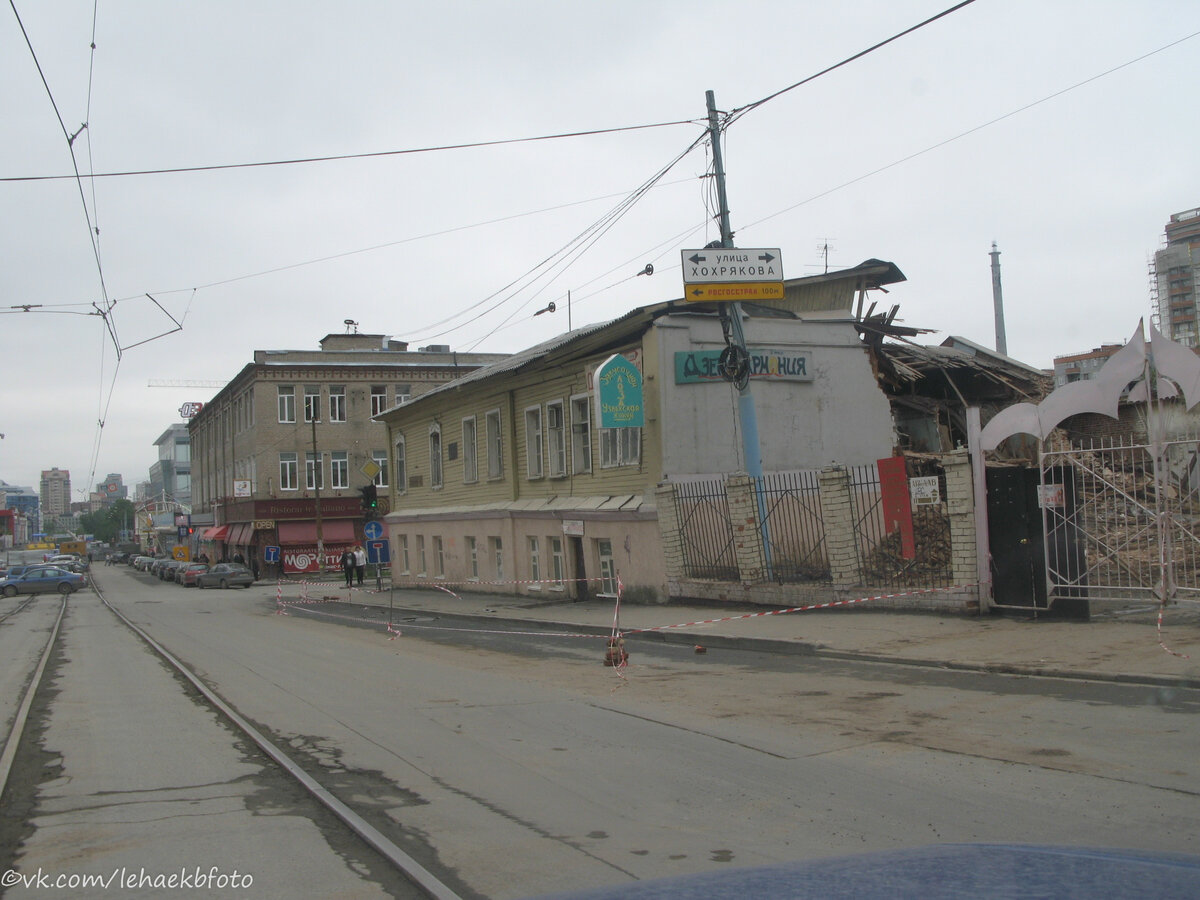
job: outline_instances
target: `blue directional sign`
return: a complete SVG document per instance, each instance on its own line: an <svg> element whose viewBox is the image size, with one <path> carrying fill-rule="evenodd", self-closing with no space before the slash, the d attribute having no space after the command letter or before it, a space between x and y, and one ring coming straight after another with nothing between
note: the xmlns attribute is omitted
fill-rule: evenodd
<svg viewBox="0 0 1200 900"><path fill-rule="evenodd" d="M372 520L365 523L364 528L364 535L368 541L375 541L382 538L384 531L382 523L376 520Z"/></svg>
<svg viewBox="0 0 1200 900"><path fill-rule="evenodd" d="M272 545L264 547L264 561L268 563L277 563L280 557L281 547Z"/></svg>
<svg viewBox="0 0 1200 900"><path fill-rule="evenodd" d="M385 565L390 564L390 545L388 541L384 540L372 540L367 543L366 551L367 551L368 562L377 565Z"/></svg>

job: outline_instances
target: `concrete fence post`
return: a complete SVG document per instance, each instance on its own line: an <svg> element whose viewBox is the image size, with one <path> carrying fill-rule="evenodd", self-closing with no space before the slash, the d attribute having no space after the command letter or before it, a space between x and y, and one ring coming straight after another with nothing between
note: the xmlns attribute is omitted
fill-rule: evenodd
<svg viewBox="0 0 1200 900"><path fill-rule="evenodd" d="M729 477L726 483L726 493L729 518L733 535L735 555L739 573L739 579L742 584L754 584L763 582L765 569L765 557L760 524L758 520L758 509L754 478L744 473Z"/></svg>
<svg viewBox="0 0 1200 900"><path fill-rule="evenodd" d="M834 587L856 586L861 582L852 503L850 493L850 474L844 466L834 465L822 469L818 476L820 488L820 499L827 552Z"/></svg>

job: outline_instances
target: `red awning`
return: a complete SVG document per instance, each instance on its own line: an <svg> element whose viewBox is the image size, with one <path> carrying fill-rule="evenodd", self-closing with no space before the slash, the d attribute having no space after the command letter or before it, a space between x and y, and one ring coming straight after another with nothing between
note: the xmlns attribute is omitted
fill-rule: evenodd
<svg viewBox="0 0 1200 900"><path fill-rule="evenodd" d="M249 543L249 539L253 532L253 525L250 523L239 523L232 525L227 542L233 545L240 546L247 546Z"/></svg>
<svg viewBox="0 0 1200 900"><path fill-rule="evenodd" d="M222 525L220 526L213 526L206 529L201 538L206 541L226 541L230 529L228 525Z"/></svg>
<svg viewBox="0 0 1200 900"><path fill-rule="evenodd" d="M312 521L294 522L279 521L278 527L280 545L315 544L317 540L316 523ZM352 543L356 540L353 522L348 520L330 520L322 522L322 540L326 543Z"/></svg>

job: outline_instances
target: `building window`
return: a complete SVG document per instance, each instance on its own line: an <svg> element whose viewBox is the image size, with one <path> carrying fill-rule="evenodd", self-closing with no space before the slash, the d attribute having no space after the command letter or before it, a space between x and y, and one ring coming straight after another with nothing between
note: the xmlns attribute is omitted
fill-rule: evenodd
<svg viewBox="0 0 1200 900"><path fill-rule="evenodd" d="M349 488L348 467L348 453L344 451L330 453L330 479L332 489L345 489Z"/></svg>
<svg viewBox="0 0 1200 900"><path fill-rule="evenodd" d="M503 554L502 541L500 537L491 537L489 540L494 566L495 580L502 581L504 577L503 564Z"/></svg>
<svg viewBox="0 0 1200 900"><path fill-rule="evenodd" d="M394 444L395 452L395 460L394 464L395 474L395 489L397 493L405 493L407 485L405 445L405 441L403 436L398 436Z"/></svg>
<svg viewBox="0 0 1200 900"><path fill-rule="evenodd" d="M374 450L372 453L372 459L378 469L374 477L373 482L376 486L385 488L389 486L388 473L388 463L387 452L384 450Z"/></svg>
<svg viewBox="0 0 1200 900"><path fill-rule="evenodd" d="M572 468L572 474L588 473L592 470L591 452L590 405L588 396L571 398Z"/></svg>
<svg viewBox="0 0 1200 900"><path fill-rule="evenodd" d="M543 477L542 415L540 407L533 407L525 411L527 477L531 479Z"/></svg>
<svg viewBox="0 0 1200 900"><path fill-rule="evenodd" d="M563 547L563 541L561 537L554 536L549 538L550 560L550 577L555 584L551 588L562 591L565 578L565 561Z"/></svg>
<svg viewBox="0 0 1200 900"><path fill-rule="evenodd" d="M280 386L278 389L278 421L281 423L296 423L295 386Z"/></svg>
<svg viewBox="0 0 1200 900"><path fill-rule="evenodd" d="M408 535L402 534L397 536L397 540L400 560L401 570L404 574L409 574L410 570L409 552Z"/></svg>
<svg viewBox="0 0 1200 900"><path fill-rule="evenodd" d="M293 452L280 452L279 457L279 482L280 490L290 491L298 489L297 474L297 454Z"/></svg>
<svg viewBox="0 0 1200 900"><path fill-rule="evenodd" d="M548 459L549 473L550 477L563 477L566 473L566 445L564 415L563 405L561 401L550 403L546 407L546 420Z"/></svg>
<svg viewBox="0 0 1200 900"><path fill-rule="evenodd" d="M601 592L606 595L615 596L618 590L616 570L611 541L606 539L596 541L600 567L601 581Z"/></svg>
<svg viewBox="0 0 1200 900"><path fill-rule="evenodd" d="M395 391L395 401L396 405L406 402L412 398L411 384L401 384L396 386Z"/></svg>
<svg viewBox="0 0 1200 900"><path fill-rule="evenodd" d="M417 565L418 563L417 575L424 577L427 573L426 564L425 539L423 535L416 535Z"/></svg>
<svg viewBox="0 0 1200 900"><path fill-rule="evenodd" d="M475 416L462 419L462 443L463 477L464 483L475 483L478 479L477 452L477 426Z"/></svg>
<svg viewBox="0 0 1200 900"><path fill-rule="evenodd" d="M498 479L503 477L503 470L501 422L501 415L499 410L494 410L487 413L486 418L486 434L488 477L492 479Z"/></svg>
<svg viewBox="0 0 1200 900"><path fill-rule="evenodd" d="M306 423L320 420L320 387L317 385L305 385L304 390L304 420Z"/></svg>
<svg viewBox="0 0 1200 900"><path fill-rule="evenodd" d="M528 537L528 545L530 572L531 589L536 590L541 590L541 566L539 538L535 536Z"/></svg>
<svg viewBox="0 0 1200 900"><path fill-rule="evenodd" d="M444 577L444 563L443 544L441 536L434 536L432 539L434 562L434 577Z"/></svg>
<svg viewBox="0 0 1200 900"><path fill-rule="evenodd" d="M323 470L320 452L314 453L310 451L305 453L306 484L307 490L316 490L324 487Z"/></svg>
<svg viewBox="0 0 1200 900"><path fill-rule="evenodd" d="M430 488L441 488L443 483L442 470L442 448L440 428L434 425L429 432L429 440Z"/></svg>
<svg viewBox="0 0 1200 900"><path fill-rule="evenodd" d="M628 427L600 429L601 466L606 468L637 465L640 461L640 428Z"/></svg>
<svg viewBox="0 0 1200 900"><path fill-rule="evenodd" d="M465 540L467 555L467 559L469 576L473 579L479 579L478 551L476 538L472 536L467 536Z"/></svg>
<svg viewBox="0 0 1200 900"><path fill-rule="evenodd" d="M388 408L387 400L386 385L371 385L370 404L371 416L377 416Z"/></svg>
<svg viewBox="0 0 1200 900"><path fill-rule="evenodd" d="M346 422L346 397L344 385L331 385L329 388L329 421L334 422Z"/></svg>

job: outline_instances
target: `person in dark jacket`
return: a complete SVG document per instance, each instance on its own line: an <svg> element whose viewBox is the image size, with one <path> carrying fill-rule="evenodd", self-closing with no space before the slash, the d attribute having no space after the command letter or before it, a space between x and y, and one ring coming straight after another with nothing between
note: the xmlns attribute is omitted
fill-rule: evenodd
<svg viewBox="0 0 1200 900"><path fill-rule="evenodd" d="M353 581L355 573L355 560L354 555L349 548L344 550L340 560L344 574L347 588L353 587Z"/></svg>

